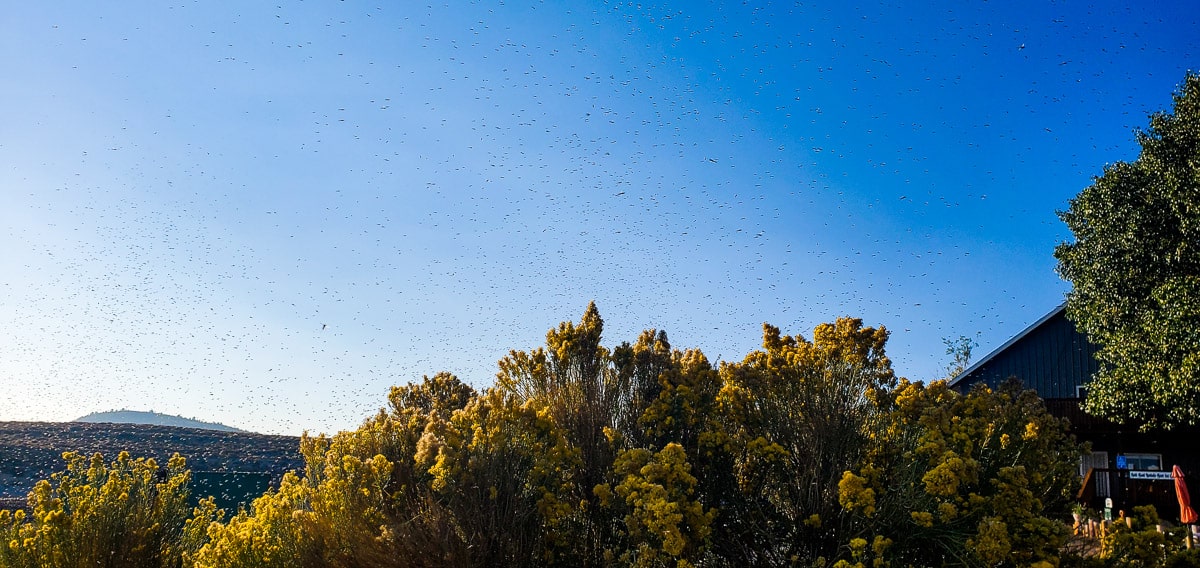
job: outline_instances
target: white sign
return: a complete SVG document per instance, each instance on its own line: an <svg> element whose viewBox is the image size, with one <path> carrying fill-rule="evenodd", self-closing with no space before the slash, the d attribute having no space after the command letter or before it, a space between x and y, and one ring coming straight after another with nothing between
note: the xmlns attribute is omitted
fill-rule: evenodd
<svg viewBox="0 0 1200 568"><path fill-rule="evenodd" d="M1173 480L1171 472L1161 471L1129 471L1129 479L1156 480Z"/></svg>

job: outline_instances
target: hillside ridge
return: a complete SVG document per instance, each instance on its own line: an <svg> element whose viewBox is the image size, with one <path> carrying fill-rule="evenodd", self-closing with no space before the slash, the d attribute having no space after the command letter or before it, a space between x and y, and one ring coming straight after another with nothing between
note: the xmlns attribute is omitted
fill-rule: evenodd
<svg viewBox="0 0 1200 568"><path fill-rule="evenodd" d="M102 453L106 461L114 460L121 451L127 451L133 457L153 457L163 466L174 452L187 458L188 467L194 471L235 472L268 472L276 481L287 471L302 470L304 466L299 450L299 437L156 425L96 422L0 422L0 497L22 497L39 481L66 467L61 457L63 452L71 451L86 455Z"/></svg>
<svg viewBox="0 0 1200 568"><path fill-rule="evenodd" d="M122 409L102 412L95 412L76 419L72 422L94 423L140 424L189 428L231 432L246 432L220 423L202 421L175 415L164 414L151 411L141 411Z"/></svg>

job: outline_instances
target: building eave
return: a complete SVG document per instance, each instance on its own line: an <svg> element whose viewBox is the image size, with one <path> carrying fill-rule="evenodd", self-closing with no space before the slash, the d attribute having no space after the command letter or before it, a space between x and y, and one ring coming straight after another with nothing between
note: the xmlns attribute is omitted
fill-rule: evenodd
<svg viewBox="0 0 1200 568"><path fill-rule="evenodd" d="M1052 318L1061 313L1065 310L1066 303L1064 302L1013 337L981 359L951 379L947 385L953 389L959 383L974 372L988 363L998 355L1031 333Z"/></svg>

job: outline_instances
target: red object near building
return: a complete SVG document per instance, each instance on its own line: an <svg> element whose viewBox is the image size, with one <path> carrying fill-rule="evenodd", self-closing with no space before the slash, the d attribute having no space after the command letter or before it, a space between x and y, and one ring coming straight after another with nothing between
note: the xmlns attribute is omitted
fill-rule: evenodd
<svg viewBox="0 0 1200 568"><path fill-rule="evenodd" d="M1198 519L1197 512L1190 506L1190 496L1185 482L1183 473L1179 466L1175 464L1172 471L1172 476L1174 480L1176 493L1179 502L1181 514L1181 523L1187 525L1197 523Z"/></svg>

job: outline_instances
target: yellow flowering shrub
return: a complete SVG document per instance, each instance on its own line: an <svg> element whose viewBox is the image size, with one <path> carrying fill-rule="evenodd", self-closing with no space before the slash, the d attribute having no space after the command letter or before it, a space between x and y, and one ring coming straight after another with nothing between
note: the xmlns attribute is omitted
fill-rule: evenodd
<svg viewBox="0 0 1200 568"><path fill-rule="evenodd" d="M842 502L862 514L873 514L875 489L867 474L861 475L865 451L876 442L880 402L896 380L884 350L888 334L885 328L864 327L859 319L842 318L815 328L812 342L800 336L785 336L776 327L764 324L762 349L750 353L741 362L721 365L722 388L717 396L721 427L728 437L729 482L710 496L722 504L717 512L721 521L714 529L712 552L739 565L805 563L845 556L847 511ZM804 522L816 515L820 524ZM746 542L755 542L755 548L747 549Z"/></svg>
<svg viewBox="0 0 1200 568"><path fill-rule="evenodd" d="M675 566L682 568L693 565L706 548L711 523L715 513L696 500L695 489L697 479L691 475L685 452L680 444L670 443L656 454L644 449L623 450L613 465L613 471L622 480L610 490L620 498L620 505L613 504L618 514L624 513L624 534L618 550L609 550L610 556L617 558L625 565L642 567ZM597 487L597 493L610 493L606 484Z"/></svg>
<svg viewBox="0 0 1200 568"><path fill-rule="evenodd" d="M255 500L249 510L242 510L226 523L214 522L208 526L209 542L202 547L194 557L194 568L282 568L317 564L318 553L315 536L305 526L305 517L310 511L311 488L292 473L284 477L278 490L270 491Z"/></svg>
<svg viewBox="0 0 1200 568"><path fill-rule="evenodd" d="M613 434L627 434L623 427L636 421L634 404L646 404L647 391L633 396L631 377L618 364L615 353L601 345L603 321L594 303L589 303L579 323L564 322L547 333L545 346L529 352L513 351L498 363L496 390L524 404L538 408L545 423L554 427L578 464L574 469L572 481L564 485L552 517L556 532L552 537L560 542L558 558L566 564L565 553L577 562L592 563L600 561L605 541L611 537L612 524L601 518L599 508L595 506L593 488L606 481L617 447L609 441ZM665 334L661 345L643 353L645 359L654 361L665 348ZM628 359L628 349L622 348L622 359ZM643 384L649 382L642 373Z"/></svg>
<svg viewBox="0 0 1200 568"><path fill-rule="evenodd" d="M856 484L850 484L842 506L857 515L857 532L882 534L893 540L890 557L900 563L937 565L949 558L967 558L982 565L1028 565L1042 561L1057 563L1060 545L1066 540L1066 526L1057 519L1066 515L1079 447L1067 436L1065 424L1049 415L1038 397L1013 383L996 390L980 387L963 396L953 392L942 380L926 385L901 381L889 398L884 439L864 458L870 470L880 478L869 485L876 490L874 518L864 514L852 497L865 491Z"/></svg>
<svg viewBox="0 0 1200 568"><path fill-rule="evenodd" d="M366 420L358 429L331 436L302 436L299 449L305 460L304 476L286 475L279 489L268 493L224 524L214 524L209 530L212 540L196 557L197 567L252 566L370 566L395 562L396 558L435 558L450 565L466 556L460 552L466 547L444 505L432 498L430 466L419 461L422 441L477 395L449 373L440 373L415 384L392 388L388 398L392 408Z"/></svg>
<svg viewBox="0 0 1200 568"><path fill-rule="evenodd" d="M925 473L922 478L926 492L931 495L946 498L955 496L958 492L960 484L969 483L974 481L972 473L974 463L971 459L965 460L957 455L952 451L946 451L937 465Z"/></svg>
<svg viewBox="0 0 1200 568"><path fill-rule="evenodd" d="M190 475L184 459L176 454L162 470L154 459L133 458L123 451L114 461L106 463L99 453L88 458L72 452L63 453L66 470L38 483L28 497L28 511L0 511L0 567L63 567L104 566L171 567L182 566L184 556L203 545L203 528L187 521L192 510L188 505ZM218 515L209 500L197 509L197 515L210 519Z"/></svg>
<svg viewBox="0 0 1200 568"><path fill-rule="evenodd" d="M1163 522L1152 505L1134 507L1128 525L1123 518L1110 525L1100 542L1101 546L1098 556L1108 565L1135 568L1146 568L1162 566L1194 566L1199 557L1194 546L1191 550L1186 548L1184 535L1188 527L1172 527L1161 533L1157 528Z"/></svg>
<svg viewBox="0 0 1200 568"><path fill-rule="evenodd" d="M610 350L600 344L603 323L593 303L578 323L566 322L549 331L542 348L510 352L499 364L495 387L478 392L447 372L390 389L387 407L351 431L300 438L305 467L227 520L206 500L188 514L183 459L173 459L162 477L153 462L121 456L112 464L68 454L68 470L33 489L29 511L0 512L0 568L112 565L115 550L127 566L245 567L690 566L1055 566L1066 529L1054 516L1065 513L1078 449L1035 396L1011 385L959 395L941 381L925 385L896 379L884 350L888 333L848 317L816 327L811 341L764 324L761 349L715 369L699 350L672 350L664 332L651 330ZM1105 545L1133 559L1150 539L1131 536Z"/></svg>
<svg viewBox="0 0 1200 568"><path fill-rule="evenodd" d="M428 469L436 498L454 518L457 529L463 535L470 556L465 560L474 565L509 565L534 562L562 561L573 552L571 539L581 514L575 490L574 477L581 465L578 449L572 447L552 417L551 411L538 399L523 401L497 390L490 390L472 400L463 410L455 413L440 434L429 434L441 438Z"/></svg>
<svg viewBox="0 0 1200 568"><path fill-rule="evenodd" d="M984 565L991 566L997 565L1009 559L1012 548L1007 525L1000 518L992 516L981 519L978 525L977 533L966 541L967 546Z"/></svg>

